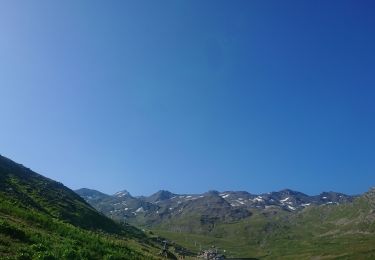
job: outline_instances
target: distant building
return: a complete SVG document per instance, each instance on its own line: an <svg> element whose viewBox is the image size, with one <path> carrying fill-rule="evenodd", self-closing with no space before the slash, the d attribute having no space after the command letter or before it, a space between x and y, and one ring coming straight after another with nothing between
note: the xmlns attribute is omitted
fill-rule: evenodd
<svg viewBox="0 0 375 260"><path fill-rule="evenodd" d="M218 253L218 251L213 245L212 249L205 250L199 253L197 257L200 258L208 260L221 260L226 259L224 255Z"/></svg>

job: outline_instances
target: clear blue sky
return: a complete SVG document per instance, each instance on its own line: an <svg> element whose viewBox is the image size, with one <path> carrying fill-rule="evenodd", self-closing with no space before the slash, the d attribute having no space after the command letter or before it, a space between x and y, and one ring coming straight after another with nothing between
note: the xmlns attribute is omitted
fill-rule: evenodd
<svg viewBox="0 0 375 260"><path fill-rule="evenodd" d="M72 188L89 187L109 193L125 189L136 195L152 193L162 188L181 193L203 192L210 189L223 190L245 190L255 193L291 188L314 195L326 189L359 194L375 184L375 1L137 1L2 1L0 12L0 153Z"/></svg>

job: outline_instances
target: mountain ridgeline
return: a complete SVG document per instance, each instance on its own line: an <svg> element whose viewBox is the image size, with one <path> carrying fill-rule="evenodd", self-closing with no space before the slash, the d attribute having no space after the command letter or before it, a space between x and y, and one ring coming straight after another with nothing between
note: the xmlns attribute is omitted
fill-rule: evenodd
<svg viewBox="0 0 375 260"><path fill-rule="evenodd" d="M261 194L252 194L245 191L228 191L224 192L210 191L203 194L174 194L168 191L162 190L148 197L133 197L129 192L125 191L118 192L113 195L108 195L97 191L83 188L76 191L80 196L97 209L113 219L122 220L139 224L142 220L142 225L151 226L173 218L177 218L189 214L198 214L229 221L238 220L249 217L253 209L268 210L281 210L289 212L298 211L313 205L337 205L345 203L352 202L355 196L334 192L324 192L315 196L310 196L303 193L287 189L276 192Z"/></svg>

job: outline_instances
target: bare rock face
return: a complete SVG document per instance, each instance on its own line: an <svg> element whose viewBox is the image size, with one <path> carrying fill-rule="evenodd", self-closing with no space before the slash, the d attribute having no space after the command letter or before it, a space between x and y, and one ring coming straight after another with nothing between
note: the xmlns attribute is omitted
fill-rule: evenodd
<svg viewBox="0 0 375 260"><path fill-rule="evenodd" d="M364 194L363 197L368 200L369 203L372 207L375 212L375 187L372 187L369 191ZM375 216L375 213L374 214Z"/></svg>

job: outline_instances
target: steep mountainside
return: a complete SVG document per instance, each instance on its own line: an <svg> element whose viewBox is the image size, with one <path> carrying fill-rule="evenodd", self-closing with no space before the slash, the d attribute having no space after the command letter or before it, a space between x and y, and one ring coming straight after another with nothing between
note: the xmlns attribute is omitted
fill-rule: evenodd
<svg viewBox="0 0 375 260"><path fill-rule="evenodd" d="M113 259L153 259L158 252L157 244L153 242L141 231L133 227L116 223L98 212L74 192L63 185L40 175L23 166L4 157L0 156L0 259Z"/></svg>
<svg viewBox="0 0 375 260"><path fill-rule="evenodd" d="M45 214L83 228L98 230L99 229L110 232L115 232L119 230L119 226L115 223L103 215L98 213L97 211L74 192L69 189L62 184L51 180L40 175L23 166L12 161L4 157L0 157L0 191L2 195L7 201L16 203L18 205L34 210L39 211Z"/></svg>

